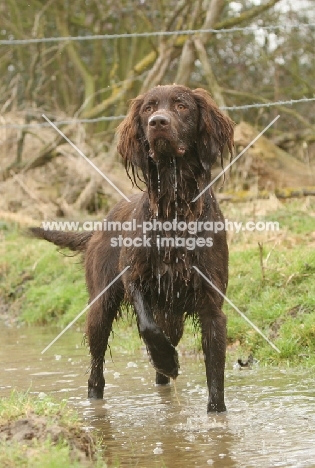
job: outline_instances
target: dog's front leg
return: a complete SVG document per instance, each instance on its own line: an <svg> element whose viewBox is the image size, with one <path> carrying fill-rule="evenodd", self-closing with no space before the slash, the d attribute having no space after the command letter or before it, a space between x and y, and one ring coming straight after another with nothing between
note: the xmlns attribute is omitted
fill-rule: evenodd
<svg viewBox="0 0 315 468"><path fill-rule="evenodd" d="M160 327L155 323L152 312L142 292L135 288L131 288L132 290L131 295L137 318L139 330L141 336L145 343L153 365L157 372L171 378L175 379L178 375L179 364L177 351L170 341L165 335Z"/></svg>
<svg viewBox="0 0 315 468"><path fill-rule="evenodd" d="M210 311L208 307L204 312L199 314L201 322L202 332L202 346L204 355L209 396L207 408L207 412L222 412L227 410L224 402L224 373L225 365L226 343L226 317L220 309Z"/></svg>

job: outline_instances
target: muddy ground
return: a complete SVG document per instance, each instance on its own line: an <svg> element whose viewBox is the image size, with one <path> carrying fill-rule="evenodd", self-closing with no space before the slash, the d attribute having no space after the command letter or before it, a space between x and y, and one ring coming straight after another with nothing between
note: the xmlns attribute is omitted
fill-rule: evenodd
<svg viewBox="0 0 315 468"><path fill-rule="evenodd" d="M52 445L64 444L69 446L70 457L72 461L77 461L88 466L95 459L96 453L96 446L93 437L87 432L77 427L67 428L58 423L58 418L52 421L43 416L39 416L32 412L26 417L0 424L0 441L7 443L15 443L23 445L25 452L25 457L30 458L34 456L34 450L40 450L43 443L47 441Z"/></svg>

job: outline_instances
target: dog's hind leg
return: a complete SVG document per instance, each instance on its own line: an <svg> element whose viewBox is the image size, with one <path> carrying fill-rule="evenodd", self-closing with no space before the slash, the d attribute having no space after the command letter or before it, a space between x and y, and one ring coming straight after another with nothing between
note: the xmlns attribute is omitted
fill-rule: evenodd
<svg viewBox="0 0 315 468"><path fill-rule="evenodd" d="M138 289L130 287L132 302L136 312L139 330L141 336L145 343L152 362L152 364L156 371L166 377L170 377L175 379L178 375L178 370L179 368L177 351L154 320L152 312L143 295Z"/></svg>

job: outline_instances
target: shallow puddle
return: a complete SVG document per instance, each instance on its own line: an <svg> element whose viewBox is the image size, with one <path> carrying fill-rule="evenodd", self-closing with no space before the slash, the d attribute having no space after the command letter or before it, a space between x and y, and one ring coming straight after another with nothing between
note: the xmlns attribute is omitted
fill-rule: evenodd
<svg viewBox="0 0 315 468"><path fill-rule="evenodd" d="M174 386L156 387L154 383L154 372L145 354L140 352L136 355L115 354L106 364L105 378L107 382L104 400L91 402L86 397L87 372L89 365L88 351L82 344L82 334L71 330L42 356L41 352L60 330L29 328L11 329L2 327L0 331L0 396L8 396L13 388L37 394L41 392L69 400L82 415L87 428L97 428L103 438L109 465L114 466L147 468L156 467L172 468L213 466L223 468L238 467L315 467L315 405L314 372L310 371L255 368L251 370L240 370L226 369L226 394L227 414L206 415L207 396L203 363L193 358L181 357L181 375L177 378L176 393Z"/></svg>

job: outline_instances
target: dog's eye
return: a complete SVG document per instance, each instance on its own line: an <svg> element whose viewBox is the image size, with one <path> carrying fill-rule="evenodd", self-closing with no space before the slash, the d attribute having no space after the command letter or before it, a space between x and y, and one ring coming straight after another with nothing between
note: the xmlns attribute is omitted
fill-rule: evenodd
<svg viewBox="0 0 315 468"><path fill-rule="evenodd" d="M152 110L152 106L151 105L147 105L145 108L145 112L150 113Z"/></svg>
<svg viewBox="0 0 315 468"><path fill-rule="evenodd" d="M177 104L176 105L176 109L180 111L181 111L186 109L185 105L181 104L183 103L179 103Z"/></svg>

